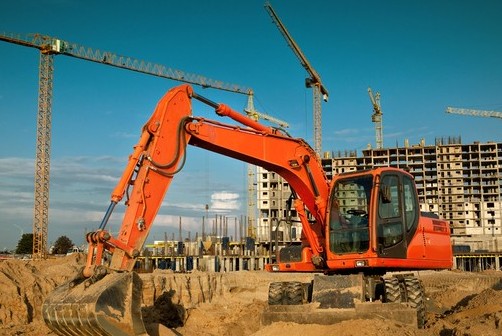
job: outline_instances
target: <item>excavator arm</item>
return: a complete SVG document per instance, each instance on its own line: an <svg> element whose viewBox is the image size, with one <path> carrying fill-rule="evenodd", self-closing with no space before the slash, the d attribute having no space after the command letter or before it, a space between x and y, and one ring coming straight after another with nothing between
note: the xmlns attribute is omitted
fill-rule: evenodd
<svg viewBox="0 0 502 336"><path fill-rule="evenodd" d="M185 155L187 136L183 130L182 125L191 113L190 98L191 87L184 86L177 89L169 91L159 102L151 117L143 127L140 139L129 158L128 163L121 178L111 195L111 202L98 231L88 234L89 251L84 276L91 276L95 271L95 267L101 263L100 255L95 255L106 250L111 253L110 269L120 271L131 271L147 237L166 192L175 174L182 166ZM123 218L122 225L116 238L111 237L104 229L115 205L122 200L124 196L128 196L125 202L127 207Z"/></svg>
<svg viewBox="0 0 502 336"><path fill-rule="evenodd" d="M195 93L189 85L182 85L168 91L158 104L151 117L143 127L141 137L129 159L123 174L111 196L111 202L98 229L86 235L89 246L86 264L80 275L68 285L58 288L45 301L42 309L45 322L52 330L63 335L93 332L114 335L126 334L141 335L146 333L140 317L141 289L136 275L131 272L152 226L165 194L175 174L181 170L185 162L187 145L192 145L265 168L278 174L288 181L296 196L295 207L302 222L303 232L309 245L312 266L321 269L324 265L324 230L329 184L315 153L303 139L293 138L279 130L265 126L223 104L217 104ZM238 121L238 126L192 116L191 99L196 99L215 108L217 115ZM114 238L105 228L115 207L125 197L126 208L119 234ZM308 222L307 209L315 219L314 223ZM109 314L110 310L119 313Z"/></svg>
<svg viewBox="0 0 502 336"><path fill-rule="evenodd" d="M132 186L132 191L128 197L125 215L118 236L114 238L100 230L88 236L90 245L104 243L103 247L112 253L110 269L132 271L136 259L147 237L166 192L175 174L180 171L185 159L187 144L191 145L256 165L277 173L287 181L298 196L296 206L302 213L303 203L317 221L313 224L304 223L304 232L315 256L323 253L323 226L325 222L326 204L329 186L323 170L316 157L310 146L301 139L290 137L276 129L265 126L223 104L217 104L193 92L190 86L184 85L171 90L162 98L150 119L145 125L139 142L135 147L124 173L111 197L111 208L122 199L128 188ZM217 114L237 121L241 125L231 125L198 117L191 116L191 101L193 97L215 108ZM91 276L97 259L90 252L85 275ZM108 214L100 227L104 229Z"/></svg>

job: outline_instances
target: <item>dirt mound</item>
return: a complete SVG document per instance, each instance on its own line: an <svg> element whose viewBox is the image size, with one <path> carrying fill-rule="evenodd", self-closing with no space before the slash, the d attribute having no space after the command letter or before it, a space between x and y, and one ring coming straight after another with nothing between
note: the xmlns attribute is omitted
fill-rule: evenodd
<svg viewBox="0 0 502 336"><path fill-rule="evenodd" d="M81 267L83 256L76 254L68 257L40 261L22 260L4 260L0 262L0 304L0 323L3 335L21 335L25 334L40 335L51 335L50 331L42 321L41 308L44 298L57 286L67 281L75 275Z"/></svg>
<svg viewBox="0 0 502 336"><path fill-rule="evenodd" d="M445 336L453 335L502 335L502 272L471 273L445 271L430 274L423 277L429 300L429 313L427 327L433 334Z"/></svg>
<svg viewBox="0 0 502 336"><path fill-rule="evenodd" d="M268 284L273 281L294 280L305 282L312 278L307 274L276 274L245 271L225 273L194 272L189 274L174 273L169 271L156 271L152 274L140 274L143 283L143 316L149 334L154 336L175 335L231 336L236 335L270 336L274 335L303 336L326 334L335 334L340 336L357 335L404 335L417 336L440 335L502 335L502 272L480 273L470 273L447 271L418 273L426 289L428 311L426 328L421 330L383 319L345 321L334 325L304 325L282 322L264 326L260 323L261 313L267 304ZM84 255L77 255L41 261L10 260L0 261L0 335L53 335L42 321L41 306L44 299L53 289L74 277L85 261Z"/></svg>
<svg viewBox="0 0 502 336"><path fill-rule="evenodd" d="M472 335L502 335L502 291L489 288L483 290L478 294L471 294L466 296L451 309L442 314L431 319L429 328L441 335L463 335L467 336Z"/></svg>

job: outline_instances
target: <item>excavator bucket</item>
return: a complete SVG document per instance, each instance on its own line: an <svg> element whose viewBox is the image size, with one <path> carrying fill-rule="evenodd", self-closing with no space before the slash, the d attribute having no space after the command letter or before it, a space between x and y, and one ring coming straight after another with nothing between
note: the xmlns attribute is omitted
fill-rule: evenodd
<svg viewBox="0 0 502 336"><path fill-rule="evenodd" d="M141 316L141 301L142 289L141 280L135 272L109 273L98 281L91 283L87 280L77 285L69 283L59 287L48 296L42 305L42 312L45 323L51 330L60 335L147 335Z"/></svg>

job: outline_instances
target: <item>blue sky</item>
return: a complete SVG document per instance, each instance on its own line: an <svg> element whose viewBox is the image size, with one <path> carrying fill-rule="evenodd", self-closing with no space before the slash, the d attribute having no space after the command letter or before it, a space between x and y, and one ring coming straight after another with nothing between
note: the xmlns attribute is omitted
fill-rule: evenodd
<svg viewBox="0 0 502 336"><path fill-rule="evenodd" d="M461 136L463 143L500 141L500 120L445 114L445 107L450 106L502 111L502 24L502 1L323 1L274 0L272 5L323 81L330 93L330 100L322 105L323 151L363 150L369 144L375 145L375 131L371 119L372 109L367 92L368 87L381 94L384 147L402 146L407 138L412 145L424 138L427 144L433 144L436 137ZM0 31L24 34L40 33L94 48L161 64L187 72L255 89L255 107L260 111L289 122L291 134L312 143L312 92L304 86L305 72L264 8L264 1L147 1L143 2L54 0L26 1L5 0L0 3ZM80 245L84 232L98 225L108 205L110 194L140 133L140 129L165 91L182 83L127 71L64 56L56 56L52 113L52 134L49 242L64 234ZM3 140L0 144L0 248L14 248L21 234L32 232L34 167L38 86L39 50L0 42L0 131ZM246 164L189 147L187 165L170 187L149 240L163 239L165 233L178 235L178 223L181 216L185 236L200 230L205 203L210 205L210 213L236 217L246 214ZM196 87L196 91L215 101L226 103L241 111L246 105L246 96ZM218 119L209 109L194 101L193 114ZM117 232L121 217L120 207L112 219L110 230Z"/></svg>

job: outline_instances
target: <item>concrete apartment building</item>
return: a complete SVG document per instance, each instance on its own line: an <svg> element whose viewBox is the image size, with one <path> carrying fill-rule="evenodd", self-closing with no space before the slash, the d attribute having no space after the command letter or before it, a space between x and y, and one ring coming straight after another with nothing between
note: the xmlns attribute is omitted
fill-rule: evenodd
<svg viewBox="0 0 502 336"><path fill-rule="evenodd" d="M491 142L483 143L462 144L460 138L437 138L434 145L426 145L425 141L411 146L407 144L403 147L363 150L361 157L354 151L324 153L322 164L329 179L335 174L351 171L358 171L380 166L388 166L406 169L415 177L421 210L434 213L447 220L450 224L453 244L466 250L475 251L501 251L502 244L502 143ZM301 230L300 222L294 221L295 214L287 211L286 200L290 197L289 185L277 174L258 169L257 174L257 201L258 215L257 222L257 241L267 241L277 233L280 241L299 241ZM284 220L289 215L293 220L290 227Z"/></svg>
<svg viewBox="0 0 502 336"><path fill-rule="evenodd" d="M297 218L295 211L290 211L287 205L287 201L291 194L289 184L280 176L276 173L268 171L260 167L257 167L256 180L257 201L258 217L256 221L256 238L258 242L269 242L271 236L274 241L277 234L280 241L300 241L301 228L301 224ZM293 220L291 226L284 221L289 217Z"/></svg>

